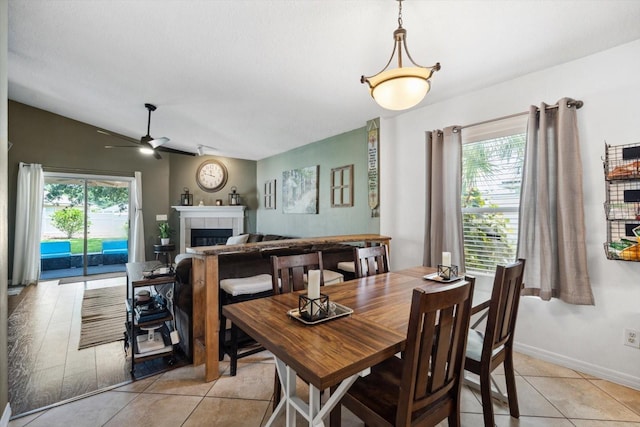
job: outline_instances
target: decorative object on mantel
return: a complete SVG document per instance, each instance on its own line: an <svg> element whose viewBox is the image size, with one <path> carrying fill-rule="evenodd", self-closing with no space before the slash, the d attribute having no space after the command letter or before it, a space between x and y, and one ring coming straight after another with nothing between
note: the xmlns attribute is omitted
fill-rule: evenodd
<svg viewBox="0 0 640 427"><path fill-rule="evenodd" d="M189 189L185 186L183 190L184 192L181 196L181 205L184 206L192 206L193 204L193 194L189 194Z"/></svg>
<svg viewBox="0 0 640 427"><path fill-rule="evenodd" d="M403 110L413 107L423 99L430 89L430 79L435 71L440 70L440 62L431 67L426 67L416 64L409 53L406 42L406 31L402 26L402 0L399 0L398 27L394 32L394 47L390 59L381 72L369 77L361 76L361 82L369 85L371 95L378 104L384 108L391 110ZM405 54L414 67L403 67L403 46ZM387 69L393 60L397 49L398 68Z"/></svg>
<svg viewBox="0 0 640 427"><path fill-rule="evenodd" d="M228 194L229 201L229 205L231 206L235 206L240 205L240 196L237 192L237 188L235 186L231 187L232 192Z"/></svg>
<svg viewBox="0 0 640 427"><path fill-rule="evenodd" d="M172 230L168 222L160 222L158 225L159 232L159 236L161 240L161 245L166 245L170 244L170 237L172 233Z"/></svg>
<svg viewBox="0 0 640 427"><path fill-rule="evenodd" d="M222 199L216 199L215 205L218 206L222 206L223 202Z"/></svg>

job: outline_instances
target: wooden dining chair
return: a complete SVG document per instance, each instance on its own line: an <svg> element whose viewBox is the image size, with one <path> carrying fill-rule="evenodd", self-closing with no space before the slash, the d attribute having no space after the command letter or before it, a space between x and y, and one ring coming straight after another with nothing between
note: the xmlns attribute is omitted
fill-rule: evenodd
<svg viewBox="0 0 640 427"><path fill-rule="evenodd" d="M324 287L322 253L320 251L311 253L282 256L271 256L273 295L303 290L305 289L305 276L309 270L320 270L320 285ZM274 384L274 395L273 406L274 410L280 402L282 391L277 372L276 372Z"/></svg>
<svg viewBox="0 0 640 427"><path fill-rule="evenodd" d="M363 248L357 247L353 249L354 253L355 274L357 278L389 272L389 257L387 245L378 245L380 246L362 247Z"/></svg>
<svg viewBox="0 0 640 427"><path fill-rule="evenodd" d="M519 412L513 364L513 341L520 296L523 285L523 277L525 265L525 259L519 259L516 263L506 266L497 266L491 298L472 308L472 315L487 309L486 324L484 331L471 328L469 332L465 365L465 370L480 376L479 383L466 378L465 383L480 390L481 394L485 426L494 426L494 415L491 397L497 397L500 401L508 402L511 416L519 419ZM507 392L506 396L500 391L496 382L492 379L491 374L502 363L504 368ZM496 389L492 391L492 382Z"/></svg>
<svg viewBox="0 0 640 427"><path fill-rule="evenodd" d="M449 426L460 426L460 401L466 340L469 326L472 298L475 281L474 277L466 277L465 280L443 286L427 286L414 289L407 332L406 349L403 359L392 357L371 368L371 374L357 379L340 402L369 426L435 426L444 419L448 419ZM340 405L331 413L331 426L340 425Z"/></svg>
<svg viewBox="0 0 640 427"><path fill-rule="evenodd" d="M309 270L320 270L320 286L324 285L322 253L320 251L304 254L299 254L284 256L271 256L273 294L286 293L305 289L305 276Z"/></svg>

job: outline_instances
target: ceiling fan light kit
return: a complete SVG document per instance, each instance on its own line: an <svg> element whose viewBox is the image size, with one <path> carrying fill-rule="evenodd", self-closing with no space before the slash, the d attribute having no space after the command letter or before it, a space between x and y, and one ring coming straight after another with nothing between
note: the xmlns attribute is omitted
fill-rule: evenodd
<svg viewBox="0 0 640 427"><path fill-rule="evenodd" d="M368 84L371 95L378 104L386 109L399 111L413 107L423 100L430 89L430 79L435 71L440 70L441 66L437 63L431 67L426 67L416 64L409 53L406 41L406 30L402 26L402 0L397 0L399 4L398 27L394 32L394 47L389 61L379 73L369 77L361 76L361 83ZM403 67L403 49L407 57L413 66L409 67ZM397 68L387 69L395 57L397 51Z"/></svg>
<svg viewBox="0 0 640 427"><path fill-rule="evenodd" d="M164 147L162 146L171 140L167 137L153 138L150 134L150 129L151 113L157 109L155 105L148 103L144 103L145 107L148 111L147 134L141 137L139 141L128 137L111 133L102 129L98 129L97 132L108 136L114 136L139 145L138 147L105 145L105 148L138 148L141 153L147 155L152 155L157 159L161 159L160 151L191 156L195 156L195 153L193 153Z"/></svg>

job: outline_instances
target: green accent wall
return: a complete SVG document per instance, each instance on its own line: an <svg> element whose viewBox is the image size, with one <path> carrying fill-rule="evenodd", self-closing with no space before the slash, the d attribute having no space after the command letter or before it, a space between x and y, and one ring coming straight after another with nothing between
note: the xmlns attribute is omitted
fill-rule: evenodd
<svg viewBox="0 0 640 427"><path fill-rule="evenodd" d="M257 161L257 181L259 204L257 215L257 231L266 234L277 234L298 237L304 237L364 233L379 233L379 218L376 209L374 218L368 204L367 175L367 128L363 127L294 149L284 153ZM319 165L319 187L318 214L284 214L282 208L282 172L315 165ZM331 207L330 189L331 169L354 164L354 207ZM265 181L276 179L276 209L270 210L264 208L264 187Z"/></svg>

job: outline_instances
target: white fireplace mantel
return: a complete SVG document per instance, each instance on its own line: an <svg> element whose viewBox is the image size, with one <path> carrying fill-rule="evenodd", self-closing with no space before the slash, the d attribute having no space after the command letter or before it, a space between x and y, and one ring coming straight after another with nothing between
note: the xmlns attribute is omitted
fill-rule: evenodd
<svg viewBox="0 0 640 427"><path fill-rule="evenodd" d="M191 228L212 229L218 229L222 228L229 229L233 229L233 235L238 235L244 233L244 219L246 206L172 206L175 210L179 212L180 220L180 253L184 253L187 247L191 246Z"/></svg>

